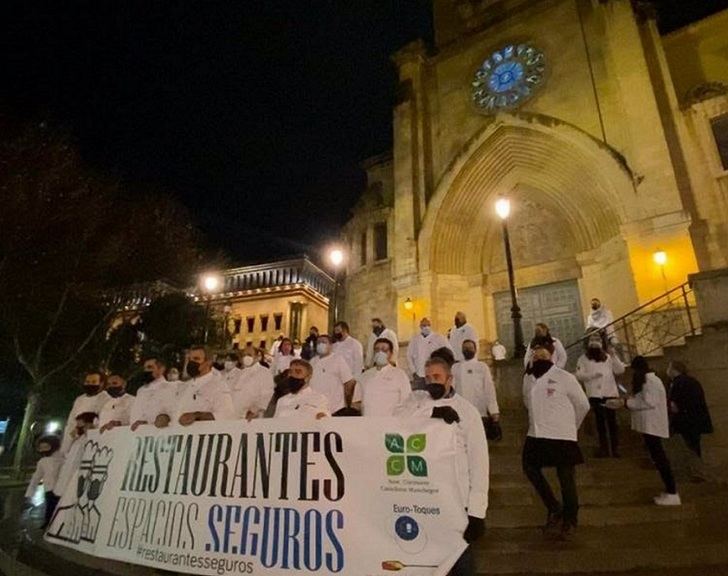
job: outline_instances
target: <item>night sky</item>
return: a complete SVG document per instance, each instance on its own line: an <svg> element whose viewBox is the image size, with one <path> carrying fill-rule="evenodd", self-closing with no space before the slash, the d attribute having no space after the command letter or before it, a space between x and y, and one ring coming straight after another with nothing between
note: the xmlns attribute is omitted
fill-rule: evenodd
<svg viewBox="0 0 728 576"><path fill-rule="evenodd" d="M169 191L186 205L212 245L222 247L237 264L315 250L344 223L366 180L358 162L391 148L391 116L396 80L389 54L419 36L430 42L433 33L429 0L308 0L293 2L238 0L5 0L0 16L0 107L18 117L50 120L73 134L89 164L122 180L131 194L153 189ZM728 5L728 0L663 0L661 14L662 28L671 29Z"/></svg>

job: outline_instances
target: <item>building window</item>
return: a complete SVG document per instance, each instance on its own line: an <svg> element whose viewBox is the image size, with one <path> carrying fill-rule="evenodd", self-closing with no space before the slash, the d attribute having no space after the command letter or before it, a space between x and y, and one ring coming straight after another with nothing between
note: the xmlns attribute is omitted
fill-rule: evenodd
<svg viewBox="0 0 728 576"><path fill-rule="evenodd" d="M365 266L367 262L367 235L366 230L361 233L360 240L360 265Z"/></svg>
<svg viewBox="0 0 728 576"><path fill-rule="evenodd" d="M233 344L233 348L234 350L238 350L240 347L240 346L239 342L234 342Z"/></svg>
<svg viewBox="0 0 728 576"><path fill-rule="evenodd" d="M260 316L261 326L261 331L263 332L267 332L268 328L269 317L266 313L266 315L262 315Z"/></svg>
<svg viewBox="0 0 728 576"><path fill-rule="evenodd" d="M259 348L262 350L266 350L266 340L264 339L260 341L260 343Z"/></svg>
<svg viewBox="0 0 728 576"><path fill-rule="evenodd" d="M724 114L711 120L711 126L718 150L723 169L728 171L728 114Z"/></svg>
<svg viewBox="0 0 728 576"><path fill-rule="evenodd" d="M281 330L283 315L284 314L278 313L274 315L274 323L275 327L274 330L278 332Z"/></svg>
<svg viewBox="0 0 728 576"><path fill-rule="evenodd" d="M248 333L250 333L254 332L255 322L255 317L248 317L246 318L247 324L247 329Z"/></svg>
<svg viewBox="0 0 728 576"><path fill-rule="evenodd" d="M374 228L374 240L375 260L378 261L387 259L387 224L383 222L375 225Z"/></svg>
<svg viewBox="0 0 728 576"><path fill-rule="evenodd" d="M234 334L240 334L241 330L242 320L241 318L237 318L235 319L234 320Z"/></svg>

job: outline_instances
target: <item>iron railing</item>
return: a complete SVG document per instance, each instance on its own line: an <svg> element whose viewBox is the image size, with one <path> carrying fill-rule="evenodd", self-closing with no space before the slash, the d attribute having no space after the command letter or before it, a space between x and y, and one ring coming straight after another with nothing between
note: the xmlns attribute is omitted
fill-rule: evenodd
<svg viewBox="0 0 728 576"><path fill-rule="evenodd" d="M701 323L697 311L694 292L687 282L672 289L626 314L602 328L624 361L628 362L637 355L648 356L661 355L665 346L684 344L686 336L695 335L701 332ZM571 356L578 356L588 336L585 336L567 346Z"/></svg>

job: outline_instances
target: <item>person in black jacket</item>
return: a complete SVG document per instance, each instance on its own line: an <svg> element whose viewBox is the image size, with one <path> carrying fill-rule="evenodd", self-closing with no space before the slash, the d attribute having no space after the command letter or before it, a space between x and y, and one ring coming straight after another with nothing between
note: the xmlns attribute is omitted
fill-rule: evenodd
<svg viewBox="0 0 728 576"><path fill-rule="evenodd" d="M702 386L699 381L689 375L685 363L674 361L669 364L667 371L668 376L671 380L668 393L671 432L679 434L683 437L687 447L699 457L702 458L701 435L713 433L713 426Z"/></svg>
<svg viewBox="0 0 728 576"><path fill-rule="evenodd" d="M302 347L301 352L301 358L305 360L310 361L316 354L316 344L319 334L319 329L315 326L311 326L310 330L309 335L305 340Z"/></svg>

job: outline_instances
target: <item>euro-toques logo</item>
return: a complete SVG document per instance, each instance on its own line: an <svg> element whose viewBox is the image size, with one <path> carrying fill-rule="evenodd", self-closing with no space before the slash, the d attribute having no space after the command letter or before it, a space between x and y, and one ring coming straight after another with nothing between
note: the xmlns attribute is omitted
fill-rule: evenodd
<svg viewBox="0 0 728 576"><path fill-rule="evenodd" d="M390 454L386 463L387 476L398 476L407 471L413 476L424 477L428 476L427 462L420 454L426 449L426 434L414 434L407 437L406 442L402 435L395 433L389 433L385 435L385 447Z"/></svg>

